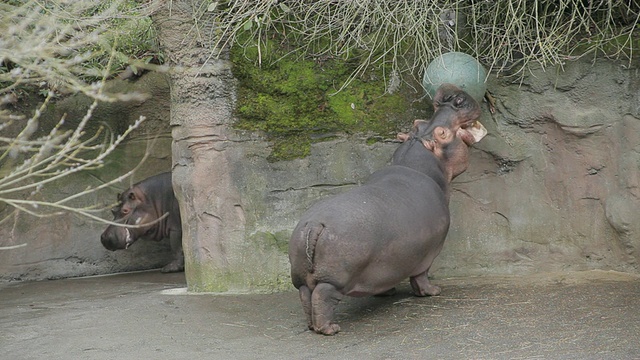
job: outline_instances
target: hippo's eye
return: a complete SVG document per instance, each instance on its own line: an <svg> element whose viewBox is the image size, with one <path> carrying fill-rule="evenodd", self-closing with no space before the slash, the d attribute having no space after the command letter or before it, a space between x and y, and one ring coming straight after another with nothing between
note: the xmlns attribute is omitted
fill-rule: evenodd
<svg viewBox="0 0 640 360"><path fill-rule="evenodd" d="M129 196L127 196L129 200L135 200L135 194L132 192L127 195Z"/></svg>

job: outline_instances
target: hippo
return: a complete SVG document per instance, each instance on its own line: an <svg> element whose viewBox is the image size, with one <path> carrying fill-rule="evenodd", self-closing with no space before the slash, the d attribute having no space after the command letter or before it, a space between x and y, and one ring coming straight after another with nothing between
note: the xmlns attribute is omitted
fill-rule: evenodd
<svg viewBox="0 0 640 360"><path fill-rule="evenodd" d="M174 257L173 261L163 267L161 272L177 272L184 271L184 258L182 248L182 238L181 219L179 206L172 187L171 172L166 172L148 178L135 184L117 197L118 204L111 210L114 217L114 222L130 225L142 225L149 224L149 226L133 227L128 227L109 225L101 236L101 242L106 249L114 251L120 249L126 249L139 239L159 241L165 238L169 238L171 247Z"/></svg>
<svg viewBox="0 0 640 360"><path fill-rule="evenodd" d="M438 89L433 103L435 111L431 121L416 120L410 133L397 135L402 142L393 155L391 164L373 173L364 184L339 195L317 202L304 213L292 234L289 245L292 284L297 288L309 329L324 335L334 335L341 329L333 320L335 307L344 296L360 296L393 294L397 284L408 277L415 296L438 295L442 290L428 280L428 270L441 250L450 225L449 198L451 180L466 170L469 158L469 146L486 136L486 130L477 120L480 115L480 107L472 97L453 85L445 84Z"/></svg>

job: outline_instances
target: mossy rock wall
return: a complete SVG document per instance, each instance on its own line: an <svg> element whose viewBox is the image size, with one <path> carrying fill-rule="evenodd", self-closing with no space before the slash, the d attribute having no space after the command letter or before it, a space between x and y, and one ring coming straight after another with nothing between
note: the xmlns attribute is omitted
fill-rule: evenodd
<svg viewBox="0 0 640 360"><path fill-rule="evenodd" d="M528 273L562 270L603 269L638 272L640 228L637 210L640 206L640 80L638 69L607 61L593 63L581 61L566 64L564 69L537 69L520 84L491 77L488 87L496 99L496 113L492 115L484 103L482 121L490 134L472 149L469 170L454 181L451 202L452 225L442 253L435 262L431 273L436 277ZM288 257L286 251L289 235L303 211L320 198L339 193L363 182L370 173L386 165L397 145L390 134L372 143L370 135L361 133L346 134L337 132L328 140L311 144L308 156L287 160L271 158L274 143L265 132L236 129L230 132L228 147L233 182L241 198L244 220L241 260L226 275L216 279L200 279L201 290L236 291L269 291L290 289ZM111 253L101 247L98 237L104 226L68 217L62 217L31 224L22 219L14 242L28 242L28 247L0 254L0 272L3 278L40 278L84 275L161 266L169 254L158 244L138 244L129 250ZM168 129L162 138L165 145L159 147L139 178L170 169L170 141ZM119 162L134 159L144 146L144 140L129 142L111 166L111 172L123 171L126 166ZM167 126L169 96L161 91L147 110ZM98 196L93 201L107 203L128 184ZM90 174L77 181L81 184L102 180L101 175ZM124 110L130 120L146 105ZM12 228L2 228L4 239L11 233ZM74 191L69 183L59 191ZM408 130L412 119L406 118L404 126Z"/></svg>
<svg viewBox="0 0 640 360"><path fill-rule="evenodd" d="M258 45L250 42L242 47L235 45L230 52L233 64L233 74L238 81L235 128L261 132L272 145L269 161L289 160L309 156L311 144L346 134L366 134L370 142L393 138L397 132L406 129L407 120L426 116L430 109L429 98L414 89L420 88L419 82L400 87L400 77L389 68L380 66L355 75L358 65L355 61L331 56L303 56L287 53L286 39L279 39L284 43L274 47L277 37L261 45L262 51L258 51Z"/></svg>
<svg viewBox="0 0 640 360"><path fill-rule="evenodd" d="M580 61L567 64L564 69L537 69L521 83L514 84L505 79L490 78L488 86L496 99L496 113L492 115L484 102L482 120L490 134L472 148L470 166L467 172L454 180L451 201L452 224L444 249L431 268L435 277L499 274L521 274L550 271L601 269L638 272L640 219L634 209L640 208L640 160L638 147L640 130L640 80L636 70L615 62L603 61L595 63ZM259 243L247 246L247 258L254 262L268 262L270 269L279 268L271 277L273 289L281 288L281 279L288 276L289 267L284 245L302 212L319 199L336 194L358 185L372 172L386 165L397 145L391 138L370 145L364 135L343 136L310 145L310 154L304 158L284 161L268 161L270 145L261 138L250 139L244 133L237 134L246 141L235 148L236 166L233 175L246 207L246 244Z"/></svg>

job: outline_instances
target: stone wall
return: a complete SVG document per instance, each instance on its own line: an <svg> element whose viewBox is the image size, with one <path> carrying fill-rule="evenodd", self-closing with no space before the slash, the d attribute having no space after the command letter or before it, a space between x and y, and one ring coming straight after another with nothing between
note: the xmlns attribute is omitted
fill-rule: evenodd
<svg viewBox="0 0 640 360"><path fill-rule="evenodd" d="M566 63L564 71L555 68L537 69L520 81L491 77L488 86L496 99L497 112L492 115L483 103L483 121L490 134L473 148L469 170L454 181L451 204L452 224L444 249L431 268L435 277L493 274L520 274L555 270L612 269L638 273L640 239L640 75L637 68L611 61ZM290 161L268 162L269 144L257 133L232 132L228 147L232 177L237 188L245 218L243 260L252 283L263 289L280 289L289 287L287 249L289 236L302 212L320 198L341 192L362 182L370 173L386 164L397 145L392 140L368 145L364 137L352 136L314 144L309 157ZM28 247L0 253L0 275L4 278L32 279L93 274L157 267L168 259L167 245L137 243L127 251L109 252L101 247L98 236L104 227L69 216L35 222L26 219L17 230L1 228L3 238L14 230L17 243L28 242ZM161 128L168 128L168 93L166 88L156 94L153 102L125 110L131 120L138 113L153 114ZM168 132L163 132L152 162L136 180L171 168ZM139 154L144 140L143 136L127 144L120 159L133 159L132 150ZM95 202L108 203L123 186L95 197ZM88 175L77 183L104 180L100 176Z"/></svg>
<svg viewBox="0 0 640 360"><path fill-rule="evenodd" d="M629 69L625 64L603 61L594 64L584 61L566 64L565 69L535 69L531 75L513 84L504 79L490 78L489 88L496 99L496 113L492 115L485 103L482 121L489 131L489 136L473 147L469 171L454 180L451 204L452 225L443 251L431 271L437 277L494 274L517 274L563 270L606 269L637 272L640 242L640 109L640 76L637 68ZM286 162L266 163L267 145L259 140L245 141L236 147L237 166L234 176L243 196L247 219L247 261L264 263L274 274L261 273L255 276L279 280L272 283L275 288L288 277L287 240L300 214L319 198L341 192L363 181L368 174L386 164L397 145L391 142L366 145L363 139L353 137L315 144L308 158Z"/></svg>
<svg viewBox="0 0 640 360"><path fill-rule="evenodd" d="M498 100L496 116L484 115L490 136L478 144L473 156L474 162L470 169L455 181L455 192L452 198L453 226L441 257L437 260L438 274L451 275L497 273L525 273L554 270L609 269L638 272L639 247L640 171L640 75L637 68L629 69L625 64L603 61L594 64L584 61L565 65L564 72L557 69L537 70L520 84L509 84L493 79L489 87Z"/></svg>

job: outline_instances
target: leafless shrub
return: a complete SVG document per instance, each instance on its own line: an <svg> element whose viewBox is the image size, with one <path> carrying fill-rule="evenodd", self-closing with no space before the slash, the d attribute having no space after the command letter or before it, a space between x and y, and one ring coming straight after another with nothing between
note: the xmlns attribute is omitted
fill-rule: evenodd
<svg viewBox="0 0 640 360"><path fill-rule="evenodd" d="M145 17L152 9L153 1L145 5L123 0L99 1L79 0L37 1L11 1L0 4L0 115L0 206L4 209L0 224L13 220L15 225L18 214L22 213L37 217L53 216L67 212L106 222L94 213L101 210L94 206L78 207L73 201L116 183L131 175L135 169L98 186L89 187L79 193L53 200L41 196L45 188L82 171L100 169L104 164L105 160L145 118L141 117L121 134L114 134L105 126L92 127L91 133L86 131L98 102L130 101L143 99L144 95L135 93L109 93L103 90L105 82L112 74L114 59L123 57L109 41L117 38L113 31L117 20L129 17ZM95 100L81 119L75 119L71 128L66 125L66 114L44 136L40 124L41 116L47 105L57 96L80 92ZM38 89L44 96L43 102L30 116L19 113L14 107L23 92ZM0 250L19 247L24 244L1 246ZM104 49L112 49L105 53Z"/></svg>
<svg viewBox="0 0 640 360"><path fill-rule="evenodd" d="M252 34L241 46L256 46L264 52L266 40L278 34L287 39L303 53L309 55L359 59L360 65L354 76L370 67L384 64L391 65L392 73L417 75L421 73L432 59L444 52L461 51L474 55L495 72L510 76L523 74L533 61L543 66L562 65L565 61L588 55L631 59L640 45L640 5L634 1L539 0L478 1L456 0L405 0L399 1L375 0L342 1L338 0L280 0L211 1L208 7L199 7L197 25L210 21L218 24L215 32L197 34L215 37L219 49L238 40L240 34Z"/></svg>

